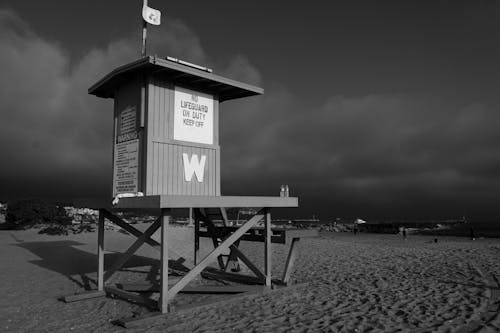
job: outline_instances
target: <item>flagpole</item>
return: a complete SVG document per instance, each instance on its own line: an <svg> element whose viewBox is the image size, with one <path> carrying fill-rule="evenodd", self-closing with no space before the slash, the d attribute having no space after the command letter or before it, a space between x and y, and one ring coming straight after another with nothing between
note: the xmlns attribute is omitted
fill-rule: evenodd
<svg viewBox="0 0 500 333"><path fill-rule="evenodd" d="M145 57L146 55L146 47L147 29L147 23L142 16L142 14L141 13L142 23L143 21L142 32L142 44L141 57ZM148 6L148 0L143 0L143 8L147 6Z"/></svg>

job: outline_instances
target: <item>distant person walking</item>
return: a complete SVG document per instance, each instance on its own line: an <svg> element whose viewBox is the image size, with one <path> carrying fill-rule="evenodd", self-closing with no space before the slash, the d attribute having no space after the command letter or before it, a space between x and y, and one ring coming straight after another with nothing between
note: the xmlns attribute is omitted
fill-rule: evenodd
<svg viewBox="0 0 500 333"><path fill-rule="evenodd" d="M470 227L470 238L471 240L475 240L475 235L473 227Z"/></svg>
<svg viewBox="0 0 500 333"><path fill-rule="evenodd" d="M405 227L402 227L402 235L404 240L408 239L407 238L407 232Z"/></svg>

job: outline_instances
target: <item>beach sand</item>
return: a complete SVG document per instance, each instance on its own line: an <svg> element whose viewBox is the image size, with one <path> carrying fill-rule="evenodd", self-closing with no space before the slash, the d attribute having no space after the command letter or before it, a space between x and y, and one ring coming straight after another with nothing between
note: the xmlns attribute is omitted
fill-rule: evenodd
<svg viewBox="0 0 500 333"><path fill-rule="evenodd" d="M299 255L292 278L293 283L309 282L309 287L286 292L272 293L169 315L153 325L126 330L130 332L192 332L281 332L500 332L500 280L500 239L480 239L473 241L464 238L440 237L436 244L431 236L411 236L405 241L396 235L326 233L315 239L302 239L299 243ZM95 289L97 259L95 253L97 234L92 233L64 236L37 235L36 230L22 231L0 231L0 332L112 332L125 330L111 323L116 319L149 313L146 308L119 299L99 298L67 304L58 300L60 296L81 292L89 288ZM145 245L110 282L150 281L157 278L157 253ZM192 228L171 228L169 240L175 250L188 258L192 258ZM118 231L106 231L107 264L130 245L135 239ZM286 246L273 244L273 274L278 278L281 274L287 250ZM242 242L241 249L263 267L263 244ZM180 305L207 299L211 296L194 296L180 295L174 302ZM203 242L204 253L210 250L208 242Z"/></svg>

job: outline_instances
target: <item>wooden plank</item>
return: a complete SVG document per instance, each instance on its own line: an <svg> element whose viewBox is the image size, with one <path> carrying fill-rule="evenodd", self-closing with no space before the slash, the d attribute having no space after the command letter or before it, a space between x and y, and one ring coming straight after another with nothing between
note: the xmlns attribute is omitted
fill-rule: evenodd
<svg viewBox="0 0 500 333"><path fill-rule="evenodd" d="M200 247L199 241L200 235L200 221L195 215L194 219L195 223L195 231L194 250L194 265L198 264L197 263ZM190 208L191 215L192 217L193 208Z"/></svg>
<svg viewBox="0 0 500 333"><path fill-rule="evenodd" d="M229 225L227 213L226 209L223 207L218 208L220 209L220 215L222 216L224 227L228 227Z"/></svg>
<svg viewBox="0 0 500 333"><path fill-rule="evenodd" d="M115 207L119 209L148 209L171 208L185 208L189 207L198 208L211 208L224 207L228 208L235 207L298 207L298 198L294 197L267 197L237 196L197 196L175 195L148 195L141 197L136 197L122 198Z"/></svg>
<svg viewBox="0 0 500 333"><path fill-rule="evenodd" d="M159 292L160 290L160 286L156 284L146 283L117 283L116 286L120 289L131 292Z"/></svg>
<svg viewBox="0 0 500 333"><path fill-rule="evenodd" d="M175 104L174 95L174 85L171 81L165 80L165 85L166 91L168 98L167 111L168 109L168 136L166 136L170 139L173 139L174 123L174 102Z"/></svg>
<svg viewBox="0 0 500 333"><path fill-rule="evenodd" d="M271 272L272 266L272 257L271 234L272 234L271 227L271 216L270 209L266 207L265 210L265 254L264 258L265 262L265 286L271 286L272 276Z"/></svg>
<svg viewBox="0 0 500 333"><path fill-rule="evenodd" d="M231 294L242 293L262 289L262 286L250 285L230 285L226 286L187 286L178 293L193 294Z"/></svg>
<svg viewBox="0 0 500 333"><path fill-rule="evenodd" d="M175 162L173 154L173 150L171 145L166 145L167 157L166 165L166 169L163 171L166 172L167 178L166 176L167 182L167 189L165 193L170 194L178 194L177 189L177 182L174 181L175 170L174 167Z"/></svg>
<svg viewBox="0 0 500 333"><path fill-rule="evenodd" d="M218 97L217 95L213 95L213 144L218 146L219 142L219 102Z"/></svg>
<svg viewBox="0 0 500 333"><path fill-rule="evenodd" d="M138 190L145 193L146 175L146 154L145 150L146 134L145 129L146 123L148 84L147 80L147 76L143 74L140 76L139 87L140 85L139 108L139 124L140 128L139 133L139 164L138 173L139 177L138 186Z"/></svg>
<svg viewBox="0 0 500 333"><path fill-rule="evenodd" d="M154 142L152 143L153 147L154 156L153 161L153 188L154 194L161 194L159 191L159 177L163 170L160 169L159 162L159 143ZM155 135L158 131L155 127ZM155 111L158 116L158 113L155 109ZM154 123L157 124L158 120Z"/></svg>
<svg viewBox="0 0 500 333"><path fill-rule="evenodd" d="M146 89L147 89L146 100L147 98L146 119L146 125L144 129L146 133L146 141L143 147L145 150L145 167L143 166L144 169L146 169L145 176L146 181L145 185L145 195L153 195L153 156L154 154L152 142L155 134L154 131L155 114L154 109L154 91L155 87L154 80L150 75L149 77Z"/></svg>
<svg viewBox="0 0 500 333"><path fill-rule="evenodd" d="M216 151L221 149L218 146L212 153L212 158L208 161L209 163L210 170L213 170L208 175L209 182L209 186L207 188L207 192L203 195L217 195L215 188L215 180L216 176L215 174L217 171L216 158L217 154Z"/></svg>
<svg viewBox="0 0 500 333"><path fill-rule="evenodd" d="M205 278L212 279L227 281L241 283L257 285L265 285L265 277L264 279L253 276L251 276L222 271L215 269L208 269L201 272L201 276Z"/></svg>
<svg viewBox="0 0 500 333"><path fill-rule="evenodd" d="M104 226L104 220L105 220L103 212L101 208L99 211L98 230L98 272L97 270L98 290L103 292L104 282L104 231L105 233Z"/></svg>
<svg viewBox="0 0 500 333"><path fill-rule="evenodd" d="M107 294L102 290L95 290L93 291L85 292L83 293L65 296L64 296L60 299L64 301L64 302L69 303L88 299L100 297L103 297Z"/></svg>
<svg viewBox="0 0 500 333"><path fill-rule="evenodd" d="M160 312L154 312L143 315L139 317L134 317L124 318L116 320L116 324L125 328L143 327L147 327L151 325L157 324L168 317Z"/></svg>
<svg viewBox="0 0 500 333"><path fill-rule="evenodd" d="M145 127L145 117L147 105L146 102L147 91L146 93L147 86L147 82L146 75L142 75L142 81L140 85L140 95L139 114L140 112L139 119L139 125L142 129L143 128Z"/></svg>
<svg viewBox="0 0 500 333"><path fill-rule="evenodd" d="M145 242L145 240L150 238L156 231L160 227L161 223L160 218L158 218L131 246L127 249L125 253L121 255L104 275L104 281L106 281L130 259L134 254Z"/></svg>
<svg viewBox="0 0 500 333"><path fill-rule="evenodd" d="M140 292L159 292L161 287L157 284L147 283L117 283L116 286L120 289L127 291ZM168 282L169 286L173 285L178 282L181 278L182 277L177 277L169 276Z"/></svg>
<svg viewBox="0 0 500 333"><path fill-rule="evenodd" d="M165 145L160 143L158 143L158 166L159 164L158 171L158 192L159 194L163 194L168 193L164 191L164 181L165 167L164 162L165 156L164 151ZM164 112L160 112L160 116L162 113ZM163 118L163 116L160 117Z"/></svg>
<svg viewBox="0 0 500 333"><path fill-rule="evenodd" d="M221 196L221 188L220 190L221 184L221 178L220 174L221 170L221 158L220 149L216 149L216 159L215 163L216 168L215 173L215 195L217 196ZM218 207L229 207L226 205L218 205Z"/></svg>
<svg viewBox="0 0 500 333"><path fill-rule="evenodd" d="M128 301L139 304L144 305L152 309L158 309L158 303L155 301L148 298L143 297L143 296L131 293L118 288L109 286L105 286L104 289L106 293L111 295L116 296Z"/></svg>
<svg viewBox="0 0 500 333"><path fill-rule="evenodd" d="M158 110L160 118L159 125L158 139L159 138L166 139L168 138L164 136L166 131L165 126L168 126L168 123L166 121L166 114L169 110L168 109L168 100L166 97L166 89L164 85L164 81L160 79L157 81L158 87L158 91L160 99L160 110ZM161 170L160 173L164 173Z"/></svg>
<svg viewBox="0 0 500 333"><path fill-rule="evenodd" d="M258 223L264 216L260 210L259 212L248 221L229 237L226 239L215 249L208 255L188 273L175 285L169 290L169 296L171 299L181 290L194 278L204 269L215 259L232 244L237 240L248 230Z"/></svg>
<svg viewBox="0 0 500 333"><path fill-rule="evenodd" d="M140 148L142 152L141 153L140 167L142 175L142 182L141 191L146 195L150 194L149 187L149 181L148 176L149 172L150 164L149 156L150 154L148 146L150 141L152 137L151 132L149 129L149 123L150 119L149 112L150 87L149 83L149 79L147 75L144 75L144 81L143 83L145 91L144 102L143 100L144 108L144 125L141 129L141 133L142 141Z"/></svg>
<svg viewBox="0 0 500 333"><path fill-rule="evenodd" d="M298 238L294 238L291 243L290 246L289 252L286 260L285 267L282 277L282 282L284 285L288 285L293 267L297 254L297 246L296 246L300 239Z"/></svg>
<svg viewBox="0 0 500 333"><path fill-rule="evenodd" d="M161 216L162 223L161 234L161 271L161 285L160 298L158 301L158 307L162 313L168 313L168 307L169 299L168 284L168 232L169 224L171 217L171 209L162 209Z"/></svg>

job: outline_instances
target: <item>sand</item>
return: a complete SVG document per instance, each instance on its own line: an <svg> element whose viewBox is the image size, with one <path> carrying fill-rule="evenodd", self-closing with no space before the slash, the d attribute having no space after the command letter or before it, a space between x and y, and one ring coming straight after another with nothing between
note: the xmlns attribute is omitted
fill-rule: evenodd
<svg viewBox="0 0 500 333"><path fill-rule="evenodd" d="M156 332L214 332L455 332L500 332L500 286L495 278L500 278L500 239L479 239L473 242L463 238L439 238L439 243L432 243L433 237L411 235L406 242L396 235L380 235L331 233L322 234L320 238L301 240L299 247L300 252L292 278L294 283L309 282L309 288L259 296L170 315L156 324L127 331ZM101 298L68 304L58 301L58 297L83 291L86 288L95 288L96 264L95 248L97 233L90 233L66 236L38 235L35 230L23 231L0 231L0 332L112 332L125 330L111 323L116 319L148 313L146 308L119 299ZM111 282L147 281L157 278L157 253L145 246ZM117 231L108 231L106 235L107 262L111 261L133 241L131 237ZM176 250L186 257L192 255L191 228L173 228L169 238ZM274 245L273 272L278 277L281 273L286 250L283 245ZM242 243L241 248L262 266L262 243ZM174 302L184 304L209 298L179 295ZM203 243L204 248L207 252L209 243Z"/></svg>

